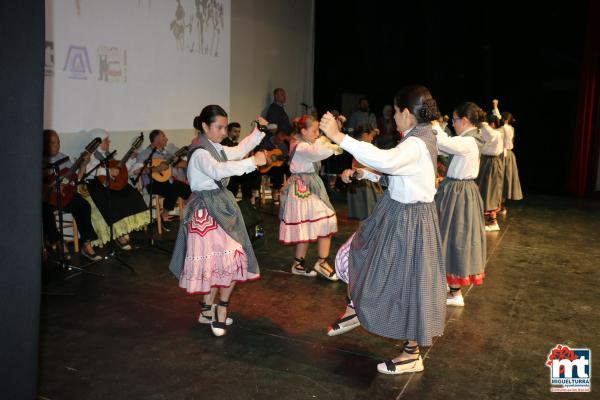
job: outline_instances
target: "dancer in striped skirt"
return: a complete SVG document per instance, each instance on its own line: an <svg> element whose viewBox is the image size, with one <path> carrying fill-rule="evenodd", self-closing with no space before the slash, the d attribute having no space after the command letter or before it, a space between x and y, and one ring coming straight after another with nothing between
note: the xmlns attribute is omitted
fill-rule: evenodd
<svg viewBox="0 0 600 400"><path fill-rule="evenodd" d="M433 338L443 333L446 304L445 270L436 208L434 202L437 147L431 124L439 115L436 102L425 86L410 86L399 91L395 98L395 118L397 129L406 135L395 148L383 150L340 133L332 115L326 113L321 122L321 128L331 139L353 155L360 163L388 176L389 187L371 214L338 253L336 260L336 270L339 276L348 281L349 297L345 313L329 330L329 336L345 332L360 324L369 331L382 336L405 341L401 355L377 365L378 371L385 374L398 374L423 371L424 367L418 346L431 346ZM362 171L359 177L371 179L370 175Z"/></svg>
<svg viewBox="0 0 600 400"><path fill-rule="evenodd" d="M454 111L452 122L458 136L450 137L438 124L433 125L437 133L436 137L439 150L449 155L448 172L438 189L435 198L439 218L440 230L446 265L446 279L449 286L449 293L445 304L451 306L464 306L464 300L461 291L461 286L480 285L485 277L486 243L483 203L479 190L474 180L479 172L480 152L483 142L479 128L486 117L484 111L471 101L459 105Z"/></svg>

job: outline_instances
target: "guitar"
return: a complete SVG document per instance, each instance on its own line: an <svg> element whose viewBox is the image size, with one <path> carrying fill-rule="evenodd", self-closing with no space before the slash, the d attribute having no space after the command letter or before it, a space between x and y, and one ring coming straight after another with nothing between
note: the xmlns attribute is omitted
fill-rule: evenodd
<svg viewBox="0 0 600 400"><path fill-rule="evenodd" d="M130 159L134 151L140 147L144 140L142 132L138 138L137 137L128 151L123 157L120 161L116 160L110 160L108 163L109 170L111 168L119 168L119 173L115 177L111 176L108 178L105 176L98 176L98 178L103 185L108 179L109 183L109 189L117 191L122 190L128 183L128 170L126 166L127 161Z"/></svg>
<svg viewBox="0 0 600 400"><path fill-rule="evenodd" d="M44 193L44 197L47 203L55 207L58 205L58 194L54 189L54 184L58 178L60 181L60 194L61 206L64 207L68 205L72 200L76 191L77 172L80 168L87 154L92 154L99 146L102 140L98 137L90 142L73 165L69 168L64 168L58 172L58 177L53 173L45 177L43 181Z"/></svg>
<svg viewBox="0 0 600 400"><path fill-rule="evenodd" d="M273 167L279 167L283 165L285 161L287 161L289 157L287 154L283 154L282 150L278 148L269 151L265 151L266 158L267 160L267 164L263 166L258 167L259 172L263 174L267 172Z"/></svg>
<svg viewBox="0 0 600 400"><path fill-rule="evenodd" d="M151 166L156 167L165 164L169 166L169 168L161 172L152 172L152 178L158 182L165 182L169 180L172 175L172 171L171 167L178 163L183 156L188 152L190 146L183 146L173 155L166 160L157 158L152 160Z"/></svg>

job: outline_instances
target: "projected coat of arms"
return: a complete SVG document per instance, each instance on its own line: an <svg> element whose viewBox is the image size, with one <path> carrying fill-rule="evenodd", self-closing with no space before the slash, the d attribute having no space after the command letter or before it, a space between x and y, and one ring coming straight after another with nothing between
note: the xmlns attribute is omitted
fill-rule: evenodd
<svg viewBox="0 0 600 400"><path fill-rule="evenodd" d="M81 46L71 45L68 50L63 69L63 71L68 71L68 79L75 79L86 80L88 75L92 72L86 46Z"/></svg>
<svg viewBox="0 0 600 400"><path fill-rule="evenodd" d="M98 57L98 80L100 81L118 83L123 83L127 82L127 50L114 47L103 46L99 46L97 51Z"/></svg>

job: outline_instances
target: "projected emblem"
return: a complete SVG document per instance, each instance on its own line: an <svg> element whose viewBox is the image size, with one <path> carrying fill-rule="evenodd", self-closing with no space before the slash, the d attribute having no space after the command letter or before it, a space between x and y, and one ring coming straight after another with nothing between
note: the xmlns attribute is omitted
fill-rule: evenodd
<svg viewBox="0 0 600 400"><path fill-rule="evenodd" d="M64 66L62 71L67 71L68 69L69 74L68 79L87 79L88 74L91 74L92 71L86 47L82 46L77 46L71 45L68 50Z"/></svg>
<svg viewBox="0 0 600 400"><path fill-rule="evenodd" d="M99 46L97 51L98 55L99 66L98 71L99 71L98 80L100 81L118 83L123 83L127 82L127 51L124 49L120 49L115 47Z"/></svg>
<svg viewBox="0 0 600 400"><path fill-rule="evenodd" d="M54 46L52 41L45 41L45 55L44 53L45 67L44 72L45 76L51 77L54 76Z"/></svg>

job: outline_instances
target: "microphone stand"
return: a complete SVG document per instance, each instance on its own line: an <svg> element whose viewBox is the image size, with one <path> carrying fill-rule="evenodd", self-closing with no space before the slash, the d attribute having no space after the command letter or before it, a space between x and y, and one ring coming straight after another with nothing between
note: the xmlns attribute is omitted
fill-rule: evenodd
<svg viewBox="0 0 600 400"><path fill-rule="evenodd" d="M112 258L120 263L136 275L136 272L134 268L120 257L119 252L114 241L114 216L112 210L110 182L111 178L109 164L110 159L112 159L116 153L116 150L106 155L94 169L98 168L101 164L104 167L106 179L103 185L106 190L106 196L108 207L109 220L108 222L110 235L109 236L109 253L105 257L106 260Z"/></svg>
<svg viewBox="0 0 600 400"><path fill-rule="evenodd" d="M150 170L149 178L151 183L146 187L149 195L149 205L148 210L149 212L150 222L148 226L148 232L149 236L148 241L148 247L156 249L166 253L172 253L156 244L154 239L153 216L152 208L153 194L153 181ZM139 181L146 168L151 168L151 162L153 155L156 153L157 149L154 145L149 155L144 161L142 167L133 182L135 186ZM159 214L156 218L162 218Z"/></svg>
<svg viewBox="0 0 600 400"><path fill-rule="evenodd" d="M63 209L61 191L61 183L62 179L60 175L60 171L59 167L61 163L53 163L51 166L56 177L54 185L54 190L56 193L56 200L57 198L56 208L58 212L59 222L59 260L52 260L51 262L58 265L62 269L69 271L74 270L78 272L65 278L65 279L69 279L74 276L83 273L100 277L104 277L102 273L97 273L85 270L85 268L97 262L98 261L92 261L81 266L76 266L69 263L65 256L64 248L65 244L64 237L64 228Z"/></svg>

